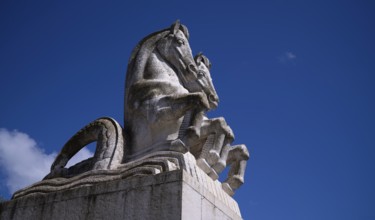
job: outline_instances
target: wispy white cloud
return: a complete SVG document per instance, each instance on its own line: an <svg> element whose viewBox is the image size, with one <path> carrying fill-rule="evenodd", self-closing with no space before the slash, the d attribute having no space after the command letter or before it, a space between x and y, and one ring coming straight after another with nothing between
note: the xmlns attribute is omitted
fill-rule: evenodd
<svg viewBox="0 0 375 220"><path fill-rule="evenodd" d="M284 53L280 56L279 55L279 60L281 63L294 62L297 58L297 56L292 52L288 51Z"/></svg>
<svg viewBox="0 0 375 220"><path fill-rule="evenodd" d="M0 128L0 167L6 175L4 180L8 189L11 194L20 189L41 180L44 176L48 174L52 163L57 154L56 153L46 154L43 149L38 146L35 140L34 140L26 134L16 130L12 131ZM94 154L85 148L84 148L70 160L67 166L68 167L78 162L90 157Z"/></svg>

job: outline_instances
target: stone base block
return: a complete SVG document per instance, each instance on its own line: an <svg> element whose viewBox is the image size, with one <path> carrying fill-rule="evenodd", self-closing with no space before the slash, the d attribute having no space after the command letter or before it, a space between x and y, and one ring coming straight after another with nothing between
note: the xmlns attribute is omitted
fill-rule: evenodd
<svg viewBox="0 0 375 220"><path fill-rule="evenodd" d="M169 219L173 220L180 219L188 220L203 219L241 219L240 211L236 202L222 190L220 182L211 180L209 177L194 166L188 166L184 169L160 173L155 175L135 176L125 179L114 180L60 191L41 194L32 194L0 204L0 219L91 219L137 219L142 220Z"/></svg>

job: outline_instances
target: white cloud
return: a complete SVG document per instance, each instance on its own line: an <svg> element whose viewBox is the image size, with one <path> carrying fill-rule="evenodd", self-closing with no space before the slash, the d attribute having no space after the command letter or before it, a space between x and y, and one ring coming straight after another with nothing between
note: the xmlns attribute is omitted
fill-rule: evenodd
<svg viewBox="0 0 375 220"><path fill-rule="evenodd" d="M86 148L81 149L76 155L75 155L70 159L66 166L67 167L69 167L76 164L76 163L81 162L81 161L93 156L93 153L89 150Z"/></svg>
<svg viewBox="0 0 375 220"><path fill-rule="evenodd" d="M296 61L297 56L293 53L288 51L289 52L286 52L279 57L279 61L282 63L293 62L295 59Z"/></svg>
<svg viewBox="0 0 375 220"><path fill-rule="evenodd" d="M49 173L51 165L57 154L55 153L47 154L37 145L36 141L31 138L26 134L16 130L10 131L0 128L0 167L6 175L5 180L6 185L10 193L13 193L18 190L41 180L46 175ZM68 167L93 155L94 154L85 148L84 148L70 160L67 166Z"/></svg>

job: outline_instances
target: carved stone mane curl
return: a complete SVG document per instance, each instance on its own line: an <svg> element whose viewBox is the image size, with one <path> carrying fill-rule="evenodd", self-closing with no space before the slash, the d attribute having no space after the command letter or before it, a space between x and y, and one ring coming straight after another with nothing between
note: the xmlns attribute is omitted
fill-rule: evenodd
<svg viewBox="0 0 375 220"><path fill-rule="evenodd" d="M125 108L128 99L129 93L129 87L140 80L143 79L143 75L144 71L148 58L155 48L156 44L160 39L164 37L169 33L169 29L165 29L151 34L146 37L139 42L132 52L129 60L128 65L126 76L125 87L125 102L124 100Z"/></svg>

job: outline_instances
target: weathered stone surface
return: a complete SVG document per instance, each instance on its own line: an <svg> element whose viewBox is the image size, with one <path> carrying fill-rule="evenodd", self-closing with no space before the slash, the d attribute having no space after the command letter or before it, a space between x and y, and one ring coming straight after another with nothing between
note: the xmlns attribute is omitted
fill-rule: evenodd
<svg viewBox="0 0 375 220"><path fill-rule="evenodd" d="M90 123L79 131L65 144L53 163L50 172L44 179L65 178L70 178L86 172L95 175L103 170L116 170L115 172L123 172L119 168L156 152L167 151L184 153L189 152L193 154L198 162L198 166L210 177L214 180L218 179L220 173L224 170L226 166L230 166L230 171L228 177L223 183L224 190L231 196L244 182L246 163L250 155L245 145L230 146L234 139L234 134L223 117L208 119L205 112L218 107L219 98L212 81L210 70L211 64L208 58L201 53L193 58L189 42L189 33L187 27L176 21L171 27L151 34L141 40L132 52L127 68L125 88L124 128L114 119L107 117L100 118ZM91 142L97 142L96 149L94 157L81 162L70 168L65 167L69 160L81 149Z"/></svg>
<svg viewBox="0 0 375 220"><path fill-rule="evenodd" d="M124 128L113 118L105 117L93 121L76 133L63 147L51 167L51 171L43 180L13 194L13 200L1 205L1 217L7 219L149 219L240 219L240 212L237 204L231 197L244 182L246 163L250 155L245 145L231 145L234 140L234 134L223 117L209 119L206 113L218 106L219 99L213 84L210 71L211 64L207 57L200 53L193 58L188 40L189 34L188 29L177 21L169 28L153 33L142 39L132 52L127 69L125 91ZM81 149L91 142L97 142L95 156L68 168L65 167L69 160ZM226 166L230 166L228 177L222 184L217 178Z"/></svg>
<svg viewBox="0 0 375 220"><path fill-rule="evenodd" d="M152 175L142 176L132 176L131 178L108 181L90 185L83 185L76 188L68 189L44 194L40 193L36 193L1 204L0 209L0 215L1 219L121 219L187 219L191 220L198 219L242 219L236 201L224 192L221 187L221 183L210 178L200 169L195 164L195 158L188 153L183 156L184 169L181 169Z"/></svg>
<svg viewBox="0 0 375 220"><path fill-rule="evenodd" d="M124 146L123 129L117 121L109 117L104 117L97 119L87 125L75 134L63 147L51 166L51 172L44 179L48 179L60 177L71 177L90 170L104 170L115 169L122 163L124 152ZM92 142L96 142L97 143L94 157L84 161L70 168L65 168L69 160L81 149Z"/></svg>

